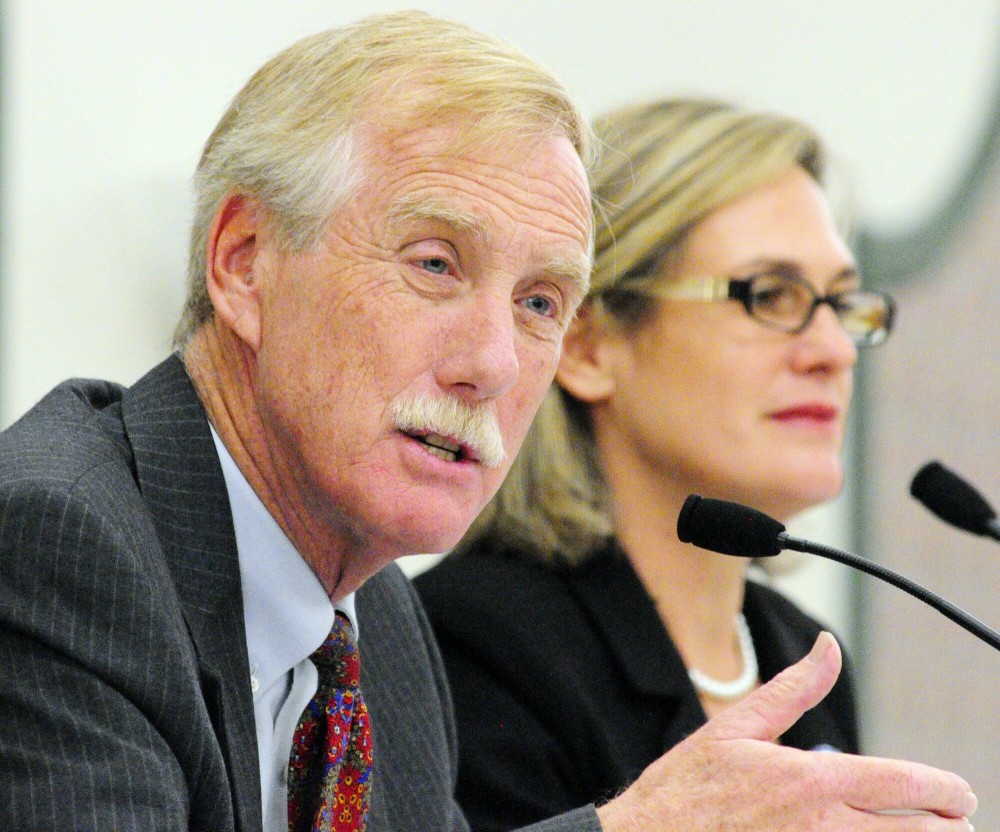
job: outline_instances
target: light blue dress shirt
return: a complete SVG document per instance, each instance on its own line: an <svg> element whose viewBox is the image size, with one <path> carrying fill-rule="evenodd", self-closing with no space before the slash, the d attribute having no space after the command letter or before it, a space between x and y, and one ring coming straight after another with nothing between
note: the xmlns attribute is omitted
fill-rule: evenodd
<svg viewBox="0 0 1000 832"><path fill-rule="evenodd" d="M220 460L232 511L241 577L246 633L251 674L248 683L252 690L260 770L264 832L287 832L287 769L294 731L300 716L318 688L318 672L308 657L324 642L332 627L336 610L345 614L358 634L353 592L333 605L316 575L298 552L250 486L213 428L212 434Z"/></svg>

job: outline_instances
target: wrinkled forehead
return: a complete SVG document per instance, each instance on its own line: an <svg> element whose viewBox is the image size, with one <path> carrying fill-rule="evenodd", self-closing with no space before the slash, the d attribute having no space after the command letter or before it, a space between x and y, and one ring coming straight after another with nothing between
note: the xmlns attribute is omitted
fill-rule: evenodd
<svg viewBox="0 0 1000 832"><path fill-rule="evenodd" d="M411 126L367 121L358 125L355 142L360 204L365 206L370 218L384 218L388 230L424 221L446 226L484 246L505 247L507 233L531 230L530 237L540 244L547 271L566 278L584 288L589 284L593 231L589 184L584 166L568 137L560 133L542 134L518 127L497 127L457 118L435 123L418 122Z"/></svg>
<svg viewBox="0 0 1000 832"><path fill-rule="evenodd" d="M590 185L585 167L566 134L556 130L544 132L539 129L497 124L455 118L439 122L419 122L406 126L361 122L355 132L355 143L362 181L387 177L393 179L405 165L415 168L408 174L468 172L481 165L483 169L506 169L504 185L512 190L538 188L549 191L550 198L564 205L567 212L579 214L580 221L591 227ZM549 153L538 152L544 144Z"/></svg>

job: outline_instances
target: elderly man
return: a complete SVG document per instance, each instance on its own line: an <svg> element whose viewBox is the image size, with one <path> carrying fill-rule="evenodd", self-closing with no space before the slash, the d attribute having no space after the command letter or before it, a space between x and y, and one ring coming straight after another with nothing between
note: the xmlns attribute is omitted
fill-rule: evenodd
<svg viewBox="0 0 1000 832"><path fill-rule="evenodd" d="M515 50L468 29L413 12L370 19L301 41L265 65L241 91L207 143L197 174L189 299L178 334L178 353L127 390L109 383L77 381L60 386L0 439L0 821L4 830L387 830L440 832L468 828L453 800L456 748L446 682L424 617L394 558L451 547L497 488L553 375L564 332L587 286L590 238L587 127L560 85ZM961 778L913 764L794 752L769 742L827 692L840 667L837 646L825 635L809 657L651 766L629 790L599 809L589 805L535 827L550 830L834 829L961 830L975 802ZM929 811L913 819L876 814L882 809Z"/></svg>

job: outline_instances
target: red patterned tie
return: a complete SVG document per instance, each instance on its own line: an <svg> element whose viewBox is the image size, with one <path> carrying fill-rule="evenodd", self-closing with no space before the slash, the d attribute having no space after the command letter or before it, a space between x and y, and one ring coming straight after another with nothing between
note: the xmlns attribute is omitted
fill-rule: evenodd
<svg viewBox="0 0 1000 832"><path fill-rule="evenodd" d="M369 716L359 688L360 662L350 623L346 617L338 612L330 636L311 657L319 672L318 690L301 717L294 735L288 773L288 815L290 832L364 832L369 802L373 755Z"/></svg>

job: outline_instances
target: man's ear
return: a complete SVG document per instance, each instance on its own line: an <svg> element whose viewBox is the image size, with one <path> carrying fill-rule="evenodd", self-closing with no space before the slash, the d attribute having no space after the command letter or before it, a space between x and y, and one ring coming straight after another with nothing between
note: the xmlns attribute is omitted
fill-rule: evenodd
<svg viewBox="0 0 1000 832"><path fill-rule="evenodd" d="M248 196L234 193L226 195L218 208L209 231L206 254L207 268L207 290L217 318L254 351L259 350L261 335L261 281L265 272L261 257L263 246L268 238L266 220L268 213L260 201Z"/></svg>
<svg viewBox="0 0 1000 832"><path fill-rule="evenodd" d="M611 396L615 388L615 381L611 368L609 335L596 319L591 306L585 305L580 308L564 339L562 352L556 375L559 385L576 399L591 404L602 402Z"/></svg>

